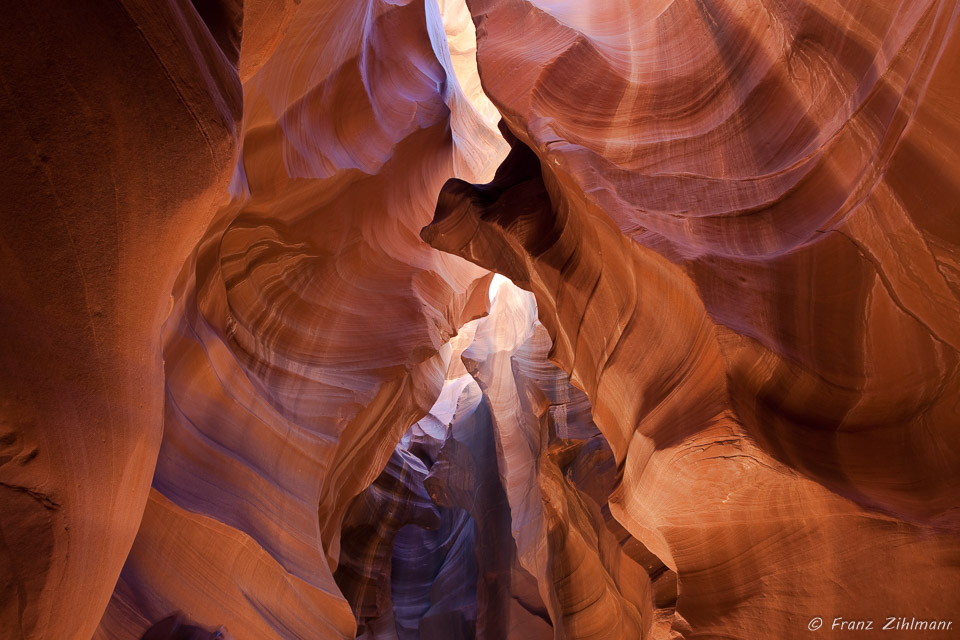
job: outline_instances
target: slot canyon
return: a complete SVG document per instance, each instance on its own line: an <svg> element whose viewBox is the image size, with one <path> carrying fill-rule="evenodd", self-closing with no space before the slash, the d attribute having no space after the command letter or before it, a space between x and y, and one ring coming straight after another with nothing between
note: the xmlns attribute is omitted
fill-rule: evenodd
<svg viewBox="0 0 960 640"><path fill-rule="evenodd" d="M960 637L960 0L132 0L11 2L0 8L0 194L3 208L0 253L0 640L643 640Z"/></svg>

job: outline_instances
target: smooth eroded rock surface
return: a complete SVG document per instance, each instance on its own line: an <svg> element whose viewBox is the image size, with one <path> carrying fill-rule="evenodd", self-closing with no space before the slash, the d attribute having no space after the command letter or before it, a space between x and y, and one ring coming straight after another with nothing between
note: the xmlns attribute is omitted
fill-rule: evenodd
<svg viewBox="0 0 960 640"><path fill-rule="evenodd" d="M836 619L874 621L860 637L915 638L927 630L877 631L890 616L960 622L960 250L960 5L954 0L243 0L108 1L94 4L37 2L0 9L0 194L3 202L0 272L0 639L604 640L809 637L811 619L823 617L822 636L837 635Z"/></svg>
<svg viewBox="0 0 960 640"><path fill-rule="evenodd" d="M536 295L541 320L554 338L552 357L592 399L595 421L609 441L623 475L610 499L610 510L627 531L679 575L678 613L697 635L794 637L819 610L878 619L893 608L945 613L956 608L955 595L935 585L958 584L957 549L957 390L956 296L953 205L939 199L954 188L951 171L925 171L916 154L944 168L955 162L942 154L959 132L948 107L957 97L945 78L956 64L955 9L942 2L850 7L720 2L652 7L607 2L580 8L522 2L475 2L481 78L517 141L493 183L474 187L454 180L443 189L434 221L421 235L432 244L504 274ZM925 578L905 579L920 565ZM520 49L535 33L538 46Z"/></svg>

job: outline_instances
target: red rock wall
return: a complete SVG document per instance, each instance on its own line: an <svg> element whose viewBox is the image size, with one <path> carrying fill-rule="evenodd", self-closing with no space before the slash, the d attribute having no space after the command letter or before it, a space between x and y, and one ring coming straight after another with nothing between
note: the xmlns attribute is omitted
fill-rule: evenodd
<svg viewBox="0 0 960 640"><path fill-rule="evenodd" d="M224 625L236 638L355 637L355 620L333 577L340 554L340 528L349 505L383 470L400 435L429 409L440 390L449 355L443 345L464 322L485 312L488 273L460 259L435 251L418 239L419 229L429 221L437 193L449 174L480 179L504 143L458 92L448 57L439 56L429 28L443 30L440 13L415 2L401 7L374 2L356 5L304 5L270 60L245 83L240 159L231 187L233 201L221 210L182 272L174 292L176 303L163 331L166 390L164 436L144 520L99 633L104 637L137 637L150 623L175 610L205 625Z"/></svg>
<svg viewBox="0 0 960 640"><path fill-rule="evenodd" d="M730 3L670 4L661 13L609 3L575 10L523 2L476 2L480 67L486 90L520 140L491 185L447 184L425 240L502 273L533 292L554 342L552 356L587 393L623 473L609 503L616 520L679 575L678 613L695 635L788 638L804 634L808 619L823 612L878 619L891 610L953 611L956 597L934 585L957 584L956 550L957 406L956 347L951 340L958 300L948 199L955 179L948 171L926 169L958 137L957 121L943 111L957 95L945 82L957 59L956 8L949 3L905 3L898 7ZM517 44L534 33L543 39L519 56ZM915 562L931 580L903 581ZM704 47L682 47L702 32ZM493 70L511 68L510 82ZM934 154L932 137L945 144Z"/></svg>
<svg viewBox="0 0 960 640"><path fill-rule="evenodd" d="M0 126L4 132L0 189L3 211L0 269L2 280L0 375L0 636L7 638L89 638L97 626L140 523L160 442L163 400L160 326L170 307L170 291L179 269L224 197L233 164L235 134L241 114L241 88L235 66L238 51L217 41L194 9L179 2L35 3L5 5L0 23Z"/></svg>
<svg viewBox="0 0 960 640"><path fill-rule="evenodd" d="M555 0L169 1L38 4L4 7L0 30L0 130L4 131L0 284L0 638L282 638L449 639L807 637L811 618L874 619L898 615L950 620L959 602L960 325L958 15L956 1L722 0L628 2Z"/></svg>

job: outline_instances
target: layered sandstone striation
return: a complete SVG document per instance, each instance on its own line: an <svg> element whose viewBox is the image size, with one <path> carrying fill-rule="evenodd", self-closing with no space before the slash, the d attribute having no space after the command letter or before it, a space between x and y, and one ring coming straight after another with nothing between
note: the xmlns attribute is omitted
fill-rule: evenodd
<svg viewBox="0 0 960 640"><path fill-rule="evenodd" d="M0 319L0 631L3 638L89 638L95 630L140 523L160 443L164 400L160 327L170 307L169 294L178 271L224 198L233 167L235 133L242 113L237 24L228 20L218 24L219 39L189 3L163 2L148 3L111 2L98 4L42 2L4 6L0 27L0 123L4 140L0 170L2 307Z"/></svg>
<svg viewBox="0 0 960 640"><path fill-rule="evenodd" d="M3 129L0 358L0 638L486 640L806 637L810 618L883 620L891 614L946 620L960 612L960 353L960 90L960 5L954 0L598 0L258 0L118 2L5 6L0 29L0 124Z"/></svg>
<svg viewBox="0 0 960 640"><path fill-rule="evenodd" d="M593 401L595 421L609 442L622 473L609 507L625 529L680 577L675 631L710 636L793 637L823 608L867 619L900 608L945 612L957 609L955 594L939 585L958 585L957 549L958 389L955 315L958 310L954 222L949 221L956 178L946 169L956 161L949 150L960 125L947 113L958 97L947 80L957 61L956 6L936 2L850 7L744 3L564 5L517 2L475 2L481 76L515 146L492 183L473 187L454 180L443 189L434 221L422 234L432 244L504 274L534 293L553 342L552 356ZM921 566L922 581L898 582ZM702 46L684 46L702 33Z"/></svg>
<svg viewBox="0 0 960 640"><path fill-rule="evenodd" d="M463 323L486 312L488 273L459 258L433 250L418 239L419 229L428 222L442 182L452 174L482 180L506 144L459 90L445 44L442 17L435 5L369 2L355 5L320 3L302 7L269 61L244 84L244 116L238 165L230 187L232 201L222 209L182 271L173 293L174 305L164 330L166 393L163 440L142 524L98 634L105 638L137 637L149 624L174 610L205 625L223 625L238 638L355 637L355 618L333 578L340 555L341 527L350 504L384 469L400 436L430 408L440 391L452 349L446 344Z"/></svg>

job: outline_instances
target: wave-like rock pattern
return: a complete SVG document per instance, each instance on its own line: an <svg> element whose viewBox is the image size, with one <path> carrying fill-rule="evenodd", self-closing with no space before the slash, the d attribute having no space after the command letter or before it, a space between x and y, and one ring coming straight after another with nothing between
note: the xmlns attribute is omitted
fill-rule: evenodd
<svg viewBox="0 0 960 640"><path fill-rule="evenodd" d="M500 282L489 317L480 321L473 343L464 352L463 361L489 397L497 442L498 467L511 509L511 529L521 566L534 576L554 629L561 637L640 638L642 626L640 610L650 613L652 600L648 576L632 559L624 555L601 513L614 482L615 470L611 451L592 423L589 403L583 393L572 387L566 375L546 360L551 341L537 319L537 309L532 295L507 282Z"/></svg>
<svg viewBox="0 0 960 640"><path fill-rule="evenodd" d="M440 391L452 349L446 343L464 323L486 311L486 271L424 245L416 234L428 220L444 178L453 174L481 178L505 144L460 93L443 40L443 25L436 5L371 2L356 4L315 3L303 6L270 60L245 83L243 131L239 165L230 189L235 199L220 212L181 274L164 334L166 393L164 436L143 521L99 634L105 638L137 637L149 624L175 611L205 627L225 626L236 638L353 638L355 618L333 578L340 555L341 526L350 504L385 469L399 437L430 408Z"/></svg>
<svg viewBox="0 0 960 640"><path fill-rule="evenodd" d="M5 7L0 25L0 127L3 131L0 358L0 639L361 638L366 640L806 637L811 617L882 620L890 614L950 619L960 585L960 356L959 113L960 5L956 0L357 0L165 0L147 3L112 0L94 5L46 2Z"/></svg>
<svg viewBox="0 0 960 640"><path fill-rule="evenodd" d="M411 428L398 445L392 460L396 460L349 509L337 581L351 602L358 619L359 638L408 640L434 638L545 638L553 636L544 607L537 592L535 579L519 566L510 534L511 511L498 474L498 458L489 399L462 367L452 367L442 392L430 414Z"/></svg>
<svg viewBox="0 0 960 640"><path fill-rule="evenodd" d="M617 476L613 453L591 419L591 407L584 394L572 386L567 375L546 359L552 342L538 320L534 296L501 279L494 284L490 316L468 324L454 342L465 366L450 366L444 388L430 413L405 434L381 476L350 506L336 580L353 607L362 638L406 640L420 638L640 638L655 628L664 632L676 619L677 576L615 521L606 505Z"/></svg>
<svg viewBox="0 0 960 640"><path fill-rule="evenodd" d="M816 222L798 244L783 244L800 230L785 231L810 192L791 187L761 208L711 212L721 196L698 193L708 158L645 150L644 131L616 119L634 111L617 101L589 102L609 87L619 97L633 74L604 75L616 57L566 21L524 2L472 3L478 21L480 70L486 89L504 116L514 148L490 184L473 186L454 180L443 188L434 222L421 233L431 244L506 275L535 294L543 323L553 339L552 356L593 401L595 421L608 440L623 476L610 499L611 512L633 537L677 574L679 599L672 631L698 637L791 637L804 633L809 619L826 609L865 619L903 608L937 612L942 617L955 606L955 597L932 584L958 584L960 569L952 559L960 545L955 525L956 430L955 350L898 303L883 282L885 269L922 273L930 251L915 257L898 244L887 267L865 251L848 252L849 241ZM917 44L952 51L957 42L942 33L954 14L931 11L913 25L914 39L897 40L899 57L914 54ZM676 220L663 227L651 202L668 196L649 181L667 175L690 190L681 208L674 201L663 216ZM748 165L716 168L716 179L733 180L731 199L763 180ZM671 158L681 169L648 168L619 157L622 166L610 167L617 140L635 144L635 163ZM707 224L731 224L710 218L744 217L737 251ZM915 110L936 109L941 92L935 67ZM711 77L734 78L752 68L714 58ZM767 104L753 104L763 93L745 92L725 124ZM708 22L720 35L749 19L732 20L732 5ZM829 147L809 155L809 161L848 164ZM630 20L590 22L612 39ZM641 37L625 37L633 60L644 61ZM863 214L862 203L832 220L841 227ZM507 84L495 70L508 66L527 81ZM670 35L672 12L660 13L658 37ZM732 129L730 144L751 145L745 129ZM514 43L538 33L538 46L520 50ZM895 588L888 576L925 575ZM709 115L682 103L675 107L705 119ZM877 156L870 170L890 176ZM933 270L930 287L950 272ZM800 55L806 37L786 49ZM956 295L936 299L957 309ZM719 110L721 102L710 100L701 110ZM953 136L956 129L943 123L939 134ZM770 74L787 73L781 62ZM900 17L894 31L910 25Z"/></svg>
<svg viewBox="0 0 960 640"><path fill-rule="evenodd" d="M783 462L861 504L918 523L956 526L956 463L956 420L958 332L955 224L950 221L957 181L952 148L960 127L951 115L957 98L949 80L958 54L955 2L750 2L542 4L518 1L472 3L480 34L479 60L486 89L510 126L542 158L555 199L579 200L609 217L626 236L682 265L711 319L722 328L728 374L739 416L750 433Z"/></svg>
<svg viewBox="0 0 960 640"><path fill-rule="evenodd" d="M0 181L2 208L0 239L0 336L0 628L2 638L90 638L103 613L142 516L161 436L163 397L160 328L170 307L169 294L179 269L223 200L235 159L235 141L241 113L239 30L235 21L227 18L216 27L187 3L168 0L146 3L116 1L96 4L44 2L4 5L0 27L0 127L4 133Z"/></svg>

